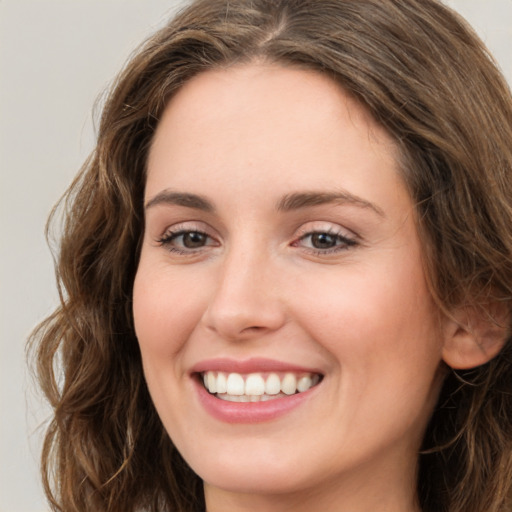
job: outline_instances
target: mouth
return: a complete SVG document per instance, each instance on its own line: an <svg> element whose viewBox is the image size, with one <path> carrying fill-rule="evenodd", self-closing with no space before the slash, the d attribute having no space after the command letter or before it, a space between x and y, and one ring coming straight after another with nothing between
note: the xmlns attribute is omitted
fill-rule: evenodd
<svg viewBox="0 0 512 512"><path fill-rule="evenodd" d="M199 373L200 380L207 391L218 399L231 402L263 402L291 396L306 392L320 383L322 379L322 374L299 372L262 372L245 374L241 373L214 371L205 371Z"/></svg>

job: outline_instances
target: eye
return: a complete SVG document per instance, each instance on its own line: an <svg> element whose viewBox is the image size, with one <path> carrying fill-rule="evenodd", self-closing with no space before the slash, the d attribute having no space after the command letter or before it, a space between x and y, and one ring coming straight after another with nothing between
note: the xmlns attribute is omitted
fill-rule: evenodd
<svg viewBox="0 0 512 512"><path fill-rule="evenodd" d="M292 243L292 246L297 247L301 247L316 254L323 255L345 250L358 244L357 243L356 239L329 229L330 230L312 230L301 235L296 241Z"/></svg>
<svg viewBox="0 0 512 512"><path fill-rule="evenodd" d="M204 232L198 230L179 229L175 230L170 230L165 233L163 237L158 240L160 244L172 252L183 254L193 253L194 252L208 246L216 246L217 244L214 239Z"/></svg>
<svg viewBox="0 0 512 512"><path fill-rule="evenodd" d="M194 231L189 232L185 232L174 236L173 238L175 242L181 241L181 243L185 248L194 249L204 246L208 242L208 237L205 233Z"/></svg>
<svg viewBox="0 0 512 512"><path fill-rule="evenodd" d="M314 248L319 249L329 249L338 245L340 241L340 235L335 235L328 233L313 233L308 236L311 244Z"/></svg>

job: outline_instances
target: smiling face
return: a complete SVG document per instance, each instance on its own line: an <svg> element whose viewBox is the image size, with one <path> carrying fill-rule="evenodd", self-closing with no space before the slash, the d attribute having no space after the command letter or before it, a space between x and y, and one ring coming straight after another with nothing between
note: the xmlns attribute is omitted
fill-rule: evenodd
<svg viewBox="0 0 512 512"><path fill-rule="evenodd" d="M146 229L133 293L135 325L148 387L163 424L184 458L205 482L206 496L214 511L214 504L246 495L296 497L295 511L308 495L317 501L329 495L331 506L339 499L361 511L363 502L373 510L413 510L417 451L440 385L439 367L442 345L439 318L426 286L412 202L398 172L396 149L390 137L332 81L314 72L257 64L203 73L186 84L169 103L156 133L149 159L146 192Z"/></svg>

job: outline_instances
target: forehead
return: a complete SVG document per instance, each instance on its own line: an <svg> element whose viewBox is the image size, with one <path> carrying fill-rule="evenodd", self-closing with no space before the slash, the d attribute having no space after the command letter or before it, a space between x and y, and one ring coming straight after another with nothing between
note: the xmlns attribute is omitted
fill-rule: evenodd
<svg viewBox="0 0 512 512"><path fill-rule="evenodd" d="M161 140L174 131L173 138L178 137L188 138L215 125L223 128L223 132L217 132L219 139L227 140L227 136L234 132L238 133L240 139L249 132L255 142L267 134L281 130L288 132L293 129L296 137L301 129L303 137L312 136L315 131L325 131L329 129L329 121L350 122L360 133L351 132L355 136L365 135L369 142L375 142L374 149L381 151L385 149L391 158L396 158L396 145L385 129L376 123L366 109L333 80L324 75L314 71L282 66L277 64L253 63L206 71L197 75L177 91L164 111L153 142L150 158Z"/></svg>
<svg viewBox="0 0 512 512"><path fill-rule="evenodd" d="M146 198L166 188L197 189L197 193L204 193L204 184L209 183L218 190L220 185L226 193L243 193L248 186L264 195L283 194L294 188L311 190L320 188L330 190L343 187L360 196L367 194L368 183L381 190L394 189L399 181L396 144L384 129L374 121L366 109L351 97L334 81L317 72L269 64L248 64L201 73L181 88L168 104L157 129L149 156Z"/></svg>

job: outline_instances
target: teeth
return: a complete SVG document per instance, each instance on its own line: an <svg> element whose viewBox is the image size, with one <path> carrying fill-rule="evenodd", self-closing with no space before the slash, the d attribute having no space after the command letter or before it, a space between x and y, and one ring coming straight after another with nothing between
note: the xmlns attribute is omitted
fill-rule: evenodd
<svg viewBox="0 0 512 512"><path fill-rule="evenodd" d="M280 379L278 375L274 373L271 373L267 378L265 385L265 393L269 395L274 395L278 394L281 390L281 383Z"/></svg>
<svg viewBox="0 0 512 512"><path fill-rule="evenodd" d="M213 393L217 392L217 380L214 374L208 371L207 376L207 388Z"/></svg>
<svg viewBox="0 0 512 512"><path fill-rule="evenodd" d="M218 373L216 383L216 392L219 393L226 393L227 391L227 379L225 374L223 373ZM212 372L207 372L210 373Z"/></svg>
<svg viewBox="0 0 512 512"><path fill-rule="evenodd" d="M320 380L320 376L316 374L296 374L289 372L284 374L272 373L267 374L255 373L244 375L236 373L230 373L207 371L202 376L205 388L211 393L222 399L235 402L253 402L264 401L306 391L317 384Z"/></svg>
<svg viewBox="0 0 512 512"><path fill-rule="evenodd" d="M245 382L245 395L263 395L265 391L265 382L261 374L250 374L247 378Z"/></svg>
<svg viewBox="0 0 512 512"><path fill-rule="evenodd" d="M280 393L277 395L270 396L265 394L261 395L244 395L238 396L225 393L223 394L216 394L217 398L227 401L236 402L245 402L243 403L252 402L261 402L268 401L273 399L288 396L283 393Z"/></svg>
<svg viewBox="0 0 512 512"><path fill-rule="evenodd" d="M227 379L227 388L226 392L231 395L235 395L237 396L244 395L245 389L245 385L243 377L239 374L235 373L230 373ZM211 392L209 386L207 389L212 393L216 393L216 388ZM212 371L211 373L213 375L214 375Z"/></svg>
<svg viewBox="0 0 512 512"><path fill-rule="evenodd" d="M297 381L296 376L290 373L287 373L281 383L281 389L286 395L290 395L294 394L297 388Z"/></svg>
<svg viewBox="0 0 512 512"><path fill-rule="evenodd" d="M312 387L312 379L311 377L306 375L300 378L297 383L297 389L300 393L301 392L305 391Z"/></svg>

